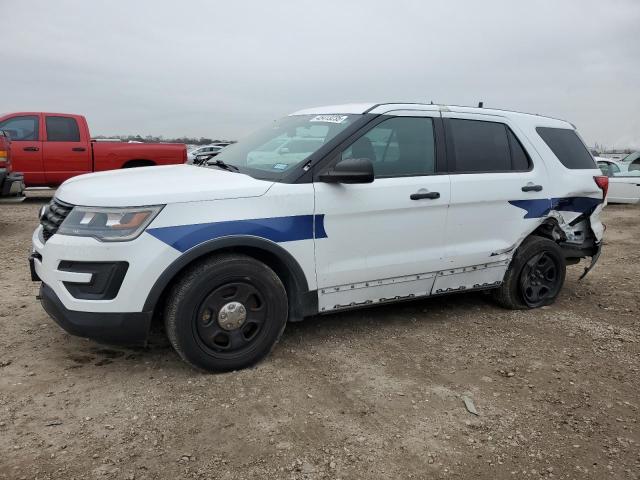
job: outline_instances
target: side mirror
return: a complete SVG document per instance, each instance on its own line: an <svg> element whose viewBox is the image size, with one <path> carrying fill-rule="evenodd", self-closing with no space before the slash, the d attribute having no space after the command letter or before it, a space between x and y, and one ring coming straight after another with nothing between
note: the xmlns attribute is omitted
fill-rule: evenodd
<svg viewBox="0 0 640 480"><path fill-rule="evenodd" d="M370 159L366 158L350 158L341 160L331 169L319 175L319 180L326 183L343 183L348 184L371 183L374 181L374 172L373 165Z"/></svg>

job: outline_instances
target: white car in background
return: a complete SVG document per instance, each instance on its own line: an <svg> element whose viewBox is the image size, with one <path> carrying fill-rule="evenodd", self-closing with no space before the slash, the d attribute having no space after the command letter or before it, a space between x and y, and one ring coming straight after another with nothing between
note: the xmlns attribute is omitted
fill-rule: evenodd
<svg viewBox="0 0 640 480"><path fill-rule="evenodd" d="M609 176L609 186L607 199L609 203L628 203L635 204L640 203L640 165L635 169L636 163L640 164L640 154L634 161L633 157L630 161L617 161L609 158L595 157L598 166L604 175Z"/></svg>
<svg viewBox="0 0 640 480"><path fill-rule="evenodd" d="M225 148L226 145L207 145L205 146L197 147L188 152L187 157L187 164L193 164L195 159L200 156L206 155L212 157L216 155Z"/></svg>
<svg viewBox="0 0 640 480"><path fill-rule="evenodd" d="M627 166L628 171L640 171L640 151L636 151L628 155L620 160L618 161Z"/></svg>

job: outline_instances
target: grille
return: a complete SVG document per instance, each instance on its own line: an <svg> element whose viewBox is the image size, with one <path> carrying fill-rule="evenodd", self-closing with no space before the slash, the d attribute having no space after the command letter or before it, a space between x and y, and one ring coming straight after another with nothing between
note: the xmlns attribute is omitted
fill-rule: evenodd
<svg viewBox="0 0 640 480"><path fill-rule="evenodd" d="M62 202L54 197L45 210L40 220L40 222L43 227L43 237L45 242L57 232L64 219L65 219L72 209L73 205Z"/></svg>

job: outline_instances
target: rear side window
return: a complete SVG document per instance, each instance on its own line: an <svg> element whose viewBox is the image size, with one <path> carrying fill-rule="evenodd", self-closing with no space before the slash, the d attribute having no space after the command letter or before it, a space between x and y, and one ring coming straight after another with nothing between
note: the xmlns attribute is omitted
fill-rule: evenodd
<svg viewBox="0 0 640 480"><path fill-rule="evenodd" d="M6 131L11 139L15 141L35 141L39 139L38 132L38 116L33 116L15 116L0 123L0 130Z"/></svg>
<svg viewBox="0 0 640 480"><path fill-rule="evenodd" d="M525 171L529 170L530 164L529 158L519 141L507 126L503 123L461 119L450 119L448 131L453 149L453 166L452 170L459 173Z"/></svg>
<svg viewBox="0 0 640 480"><path fill-rule="evenodd" d="M542 127L537 127L536 130L540 136L555 155L566 168L573 169L592 169L596 168L595 161L587 149L574 130L569 129Z"/></svg>
<svg viewBox="0 0 640 480"><path fill-rule="evenodd" d="M507 127L512 163L512 169L516 171L525 171L529 170L530 166L530 162L529 158L520 142L509 128Z"/></svg>
<svg viewBox="0 0 640 480"><path fill-rule="evenodd" d="M46 120L47 140L55 142L80 142L80 132L75 118L56 116L47 116Z"/></svg>

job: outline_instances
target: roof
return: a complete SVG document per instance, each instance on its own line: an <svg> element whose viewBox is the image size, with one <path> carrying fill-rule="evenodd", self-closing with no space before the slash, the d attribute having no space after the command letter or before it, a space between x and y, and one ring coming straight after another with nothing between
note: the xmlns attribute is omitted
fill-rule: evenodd
<svg viewBox="0 0 640 480"><path fill-rule="evenodd" d="M322 114L361 114L366 113L378 104L372 103L350 103L352 104L347 104L323 106L310 108L297 111L289 115L299 115Z"/></svg>
<svg viewBox="0 0 640 480"><path fill-rule="evenodd" d="M391 103L355 103L315 107L300 110L290 114L291 115L349 114L363 114L367 113L378 114L383 114L401 110L435 111L489 115L504 117L526 117L549 120L552 123L560 125L574 127L570 123L563 120L536 114L532 114L507 110L451 105L432 104L403 102L395 102Z"/></svg>

